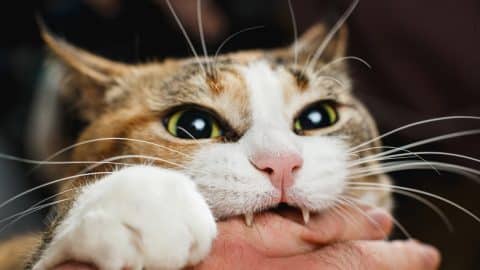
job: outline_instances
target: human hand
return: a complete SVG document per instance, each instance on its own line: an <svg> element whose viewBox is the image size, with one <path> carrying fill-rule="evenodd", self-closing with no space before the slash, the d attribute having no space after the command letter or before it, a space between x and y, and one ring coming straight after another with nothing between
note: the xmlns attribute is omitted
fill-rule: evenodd
<svg viewBox="0 0 480 270"><path fill-rule="evenodd" d="M369 269L428 270L437 269L440 262L440 255L433 247L427 246L413 240L388 242L379 240L384 238L391 232L392 222L388 214L378 209L372 209L362 213L356 209L343 210L341 215L333 211L320 215L315 215L306 227L292 221L292 215L287 219L271 213L266 213L256 217L255 226L251 228L245 227L241 219L232 219L218 224L219 236L215 242L212 251L205 261L192 269L196 270L217 269L266 269L338 269L365 270Z"/></svg>
<svg viewBox="0 0 480 270"><path fill-rule="evenodd" d="M438 251L431 247L423 245L415 241L396 241L392 242L380 241L390 233L392 226L391 218L384 211L371 209L362 213L356 209L344 209L341 215L333 211L313 216L310 222L305 226L294 221L299 221L299 217L289 212L278 214L268 212L256 216L255 223L253 227L246 227L242 218L234 218L218 223L219 234L208 257L200 264L189 270L220 269L309 269L350 269L354 270L373 269L385 269L432 270L438 268L440 257ZM96 270L95 267L83 264L69 263L58 267L54 270Z"/></svg>

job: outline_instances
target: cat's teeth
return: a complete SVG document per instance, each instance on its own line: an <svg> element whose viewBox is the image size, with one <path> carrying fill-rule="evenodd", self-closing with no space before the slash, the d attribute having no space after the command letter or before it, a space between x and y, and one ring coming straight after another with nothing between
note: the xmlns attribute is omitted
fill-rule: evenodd
<svg viewBox="0 0 480 270"><path fill-rule="evenodd" d="M304 208L302 208L301 211L302 211L303 219L305 224L309 224L308 223L310 219L310 213L308 209Z"/></svg>
<svg viewBox="0 0 480 270"><path fill-rule="evenodd" d="M254 217L253 213L246 213L245 215L244 213L245 222L248 227L251 227L253 224Z"/></svg>

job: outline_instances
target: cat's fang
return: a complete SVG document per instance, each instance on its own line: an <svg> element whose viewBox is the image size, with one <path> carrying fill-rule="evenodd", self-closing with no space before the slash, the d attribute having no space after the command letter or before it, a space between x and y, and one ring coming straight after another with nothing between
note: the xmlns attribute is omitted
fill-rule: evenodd
<svg viewBox="0 0 480 270"><path fill-rule="evenodd" d="M310 213L308 209L304 208L302 208L301 211L302 211L303 219L305 224L309 224L308 223L310 219Z"/></svg>
<svg viewBox="0 0 480 270"><path fill-rule="evenodd" d="M253 221L254 217L253 213L246 213L245 215L244 213L245 223L248 227L251 227L253 225Z"/></svg>

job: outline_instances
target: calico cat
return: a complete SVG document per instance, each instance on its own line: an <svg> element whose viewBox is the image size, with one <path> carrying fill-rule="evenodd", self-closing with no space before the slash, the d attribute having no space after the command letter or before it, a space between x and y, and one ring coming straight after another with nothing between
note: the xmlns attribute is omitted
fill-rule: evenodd
<svg viewBox="0 0 480 270"><path fill-rule="evenodd" d="M346 55L347 31L342 24L357 4L353 4L338 23L331 28L324 25L315 25L289 47L270 50L254 50L209 57L197 56L187 59L168 59L162 62L131 65L111 61L77 48L43 30L43 37L56 59L50 65L61 79L60 101L69 109L63 112L87 124L71 147L70 163L86 165L79 173L78 167L62 172L64 177L51 183L61 183L54 215L45 233L15 239L0 246L0 268L46 270L68 259L94 263L101 269L120 269L127 264L133 268L178 269L200 262L209 252L216 233L216 221L239 215L245 216L245 225L252 226L256 213L288 207L299 214L307 224L310 214L347 204L366 204L392 211L391 189L411 197L411 189L393 186L385 172L413 168L435 167L470 174L479 174L476 170L444 163L404 160L396 160L415 156L408 148L441 139L474 134L479 131L468 131L446 135L394 149L381 146L380 139L395 131L379 136L374 122L367 110L355 96L346 60L363 60ZM411 124L403 128L434 121L477 117L445 117ZM465 209L460 209L476 219L480 219ZM382 160L394 160L386 164L378 164ZM444 155L463 156L447 153L439 153Z"/></svg>
<svg viewBox="0 0 480 270"><path fill-rule="evenodd" d="M345 60L347 31L344 27L330 37L328 28L318 24L304 34L294 46L272 50L252 50L212 57L176 59L137 65L128 65L107 60L75 47L44 30L43 38L62 65L63 83L61 97L87 125L78 138L71 157L71 161L100 161L82 171L68 172L61 181L56 214L40 241L38 235L6 244L3 249L31 249L32 254L26 266L20 266L18 257L0 258L0 265L38 270L49 269L67 258L95 263L101 269L120 269L123 265L176 269L197 263L208 254L216 232L216 220L244 214L247 225L253 224L255 213L286 205L297 209L307 223L311 212L318 212L346 201L355 203L361 201L390 210L392 203L389 189L375 190L348 189L349 181L389 184L389 178L385 174L362 175L360 168L377 166L375 161L367 161L352 167L351 162L374 154L380 145L374 121L363 105L354 97ZM370 148L353 153L351 148L365 142ZM136 237L143 239L142 243L135 241Z"/></svg>

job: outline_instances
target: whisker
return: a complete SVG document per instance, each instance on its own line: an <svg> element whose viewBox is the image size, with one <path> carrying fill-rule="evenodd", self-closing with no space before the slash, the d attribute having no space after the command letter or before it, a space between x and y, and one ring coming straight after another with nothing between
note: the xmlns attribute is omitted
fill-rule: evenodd
<svg viewBox="0 0 480 270"><path fill-rule="evenodd" d="M200 37L202 47L205 59L208 59L208 52L206 44L206 42L204 34L203 22L201 6L201 0L197 0L197 19ZM207 75L209 75L213 74L213 66L207 63Z"/></svg>
<svg viewBox="0 0 480 270"><path fill-rule="evenodd" d="M320 46L312 57L307 63L306 66L306 70L313 70L313 65L315 65L335 35L340 29L346 21L350 16L359 3L359 0L354 0L352 3L332 28L330 32L329 32Z"/></svg>
<svg viewBox="0 0 480 270"><path fill-rule="evenodd" d="M291 0L288 0L288 4L291 18L292 22L293 31L294 37L293 47L294 51L294 66L296 67L298 63L298 28L292 2Z"/></svg>
<svg viewBox="0 0 480 270"><path fill-rule="evenodd" d="M442 162L431 161L427 163L414 160L412 161L406 161L390 162L377 166L373 169L369 168L356 170L352 170L353 174L348 177L352 179L384 173L409 170L427 169L431 169L432 164L437 170L450 172L455 173L466 176L480 183L479 177L480 171L468 167Z"/></svg>
<svg viewBox="0 0 480 270"><path fill-rule="evenodd" d="M363 216L368 219L369 222L383 233L384 237L385 238L389 237L388 236L386 232L382 229L380 227L378 223L365 213L366 212L362 209L355 203L351 201L347 198L343 196L341 196L338 198L344 201L344 202L352 207Z"/></svg>
<svg viewBox="0 0 480 270"><path fill-rule="evenodd" d="M341 57L333 60L322 67L319 71L320 74L331 66L343 61L350 60L354 60L359 62L363 64L370 69L372 68L370 64L365 60L359 57L353 56L344 56L346 57Z"/></svg>
<svg viewBox="0 0 480 270"><path fill-rule="evenodd" d="M439 141L455 138L480 134L480 129L472 129L474 130L469 130L451 133L446 134L427 139L422 140L402 146L398 147L398 148L386 151L373 155L369 156L369 158L384 156L401 151L403 149L408 149L420 146Z"/></svg>
<svg viewBox="0 0 480 270"><path fill-rule="evenodd" d="M439 216L450 232L454 232L454 228L451 222L442 210L435 205L430 201L424 198L413 193L407 191L399 190L388 188L381 188L359 187L355 187L355 190L376 191L374 190L384 191L388 191L408 197L416 200L427 206ZM347 188L347 192L349 190L348 186Z"/></svg>
<svg viewBox="0 0 480 270"><path fill-rule="evenodd" d="M266 28L265 27L264 25L259 25L257 26L249 27L236 32L227 37L219 46L216 51L214 57L214 62L216 63L219 55L224 46L231 40L237 36L243 33L254 30Z"/></svg>
<svg viewBox="0 0 480 270"><path fill-rule="evenodd" d="M121 156L116 156L105 159L100 162L105 162L105 161L109 162L117 160L126 159L141 159L153 161L158 161L173 165L179 168L185 169L191 171L195 171L201 173L207 174L209 172L207 171L197 170L193 170L184 165L168 160L161 158L152 156L142 155L119 155ZM86 168L79 172L81 173L90 171L102 165L103 164L95 164ZM136 164L129 164L132 165L138 165Z"/></svg>
<svg viewBox="0 0 480 270"><path fill-rule="evenodd" d="M13 218L20 216L25 213L31 211L31 210L36 208L46 202L62 194L78 189L79 188L71 188L47 197L39 201L27 208L27 209L20 212L12 215L8 217L1 219L0 220L0 224Z"/></svg>
<svg viewBox="0 0 480 270"><path fill-rule="evenodd" d="M73 179L83 177L98 175L104 175L112 173L110 172L91 172L93 173L89 173L79 174L75 175L57 179L37 186L33 188L29 189L14 196L0 204L0 209L9 204L15 200L32 192L48 186L54 185L54 184Z"/></svg>
<svg viewBox="0 0 480 270"><path fill-rule="evenodd" d="M411 239L413 238L406 228L392 215L389 213L388 213L390 216L394 225L404 234L407 239ZM344 196L343 198L351 201L354 203L365 204L372 207L377 207L376 205L363 201L359 199L354 198L349 196Z"/></svg>
<svg viewBox="0 0 480 270"><path fill-rule="evenodd" d="M69 199L63 199L53 202L38 206L30 210L27 210L23 212L19 213L21 215L14 215L18 217L16 218L2 227L1 229L0 227L0 233L7 229L7 228L26 216L52 206L55 205L59 204L68 200L71 200ZM2 223L9 220L3 219L1 221L0 219L0 223Z"/></svg>
<svg viewBox="0 0 480 270"><path fill-rule="evenodd" d="M349 151L353 151L371 143L379 140L386 137L403 130L413 127L426 124L431 123L442 121L451 120L468 119L473 120L480 120L480 117L470 116L447 116L443 117L433 118L416 122L405 125L385 133L369 140L360 144L349 149Z"/></svg>
<svg viewBox="0 0 480 270"><path fill-rule="evenodd" d="M336 78L332 76L324 75L320 75L319 72L312 72L313 74L313 76L316 80L327 79L332 81L339 85L340 87L345 88L345 84L343 82Z"/></svg>
<svg viewBox="0 0 480 270"><path fill-rule="evenodd" d="M351 152L348 153L352 154L356 154L372 150L379 149L381 150L386 149L397 149L400 151L408 153L415 153L407 149L403 149L398 147L390 146L377 146L375 147L362 148L362 149ZM370 156L369 156L367 157L372 157Z"/></svg>
<svg viewBox="0 0 480 270"><path fill-rule="evenodd" d="M179 129L185 133L193 140L198 144L200 144L200 143L197 138L193 136L190 132L185 129L185 128L178 126L177 129Z"/></svg>
<svg viewBox="0 0 480 270"><path fill-rule="evenodd" d="M349 166L351 167L363 164L364 163L375 161L380 161L388 159L393 159L405 157L410 157L414 155L418 157L422 157L419 155L429 155L442 156L446 156L455 157L472 161L479 163L480 163L480 159L474 158L470 156L452 153L446 152L423 151L422 151L420 152L415 152L405 153L401 154L389 155L375 159L358 160L359 162L352 163L353 166ZM424 159L422 158L423 161L427 162L429 162Z"/></svg>
<svg viewBox="0 0 480 270"><path fill-rule="evenodd" d="M387 156L378 158L374 158L370 159L360 160L356 162L348 162L350 163L348 167L349 168L357 168L355 167L363 168L362 165L367 164L373 162L380 162L392 160L411 160L409 159L413 157L412 156L411 154L397 154L395 155ZM430 163L429 162L423 158L419 159L426 163ZM436 170L435 167L431 166L432 170ZM378 166L382 164L377 164L373 167ZM386 163L381 163L384 164Z"/></svg>
<svg viewBox="0 0 480 270"><path fill-rule="evenodd" d="M395 159L398 159L394 156L396 155L391 155L384 157L376 158L375 155L371 155L364 158L360 158L349 162L350 163L348 167L348 168L352 168L357 167L365 163L380 161L391 159L392 156L394 160ZM398 149L398 151L406 152L405 156L406 154L410 155L408 157L414 156L423 161L430 164L431 165L430 167L434 170L440 175L440 172L428 161L421 156L418 152L414 152L407 149L402 149L397 147L385 146L380 146L376 147L372 147L368 148L368 150L377 149ZM352 154L357 154L364 151L368 151L366 150L359 150L351 153Z"/></svg>
<svg viewBox="0 0 480 270"><path fill-rule="evenodd" d="M41 165L80 165L97 163L100 161L47 161L28 159L18 157L10 155L0 153L0 159L9 160L28 164ZM128 165L130 164L122 163L106 162L104 163L115 165Z"/></svg>
<svg viewBox="0 0 480 270"><path fill-rule="evenodd" d="M130 142L143 143L149 145L155 146L160 148L186 157L191 158L191 156L187 154L169 147L155 143L143 140L137 139L117 137L103 137L105 138L100 138L82 141L71 145L59 150L51 155L45 159L46 162L50 161L64 153L77 147L89 144L98 142L114 140L121 141L126 141ZM34 167L30 172L34 171L35 170L43 164L39 164L39 165Z"/></svg>
<svg viewBox="0 0 480 270"><path fill-rule="evenodd" d="M421 190L406 187L395 185L390 184L370 183L351 182L349 183L348 184L349 188L353 188L357 186L379 187L396 189L399 190L407 191L418 194L424 195L429 197L434 198L450 205L461 211L474 219L478 222L480 223L480 218L476 215L467 209L456 203L441 196L428 192Z"/></svg>
<svg viewBox="0 0 480 270"><path fill-rule="evenodd" d="M204 74L206 78L208 74L205 69L200 60L200 58L187 32L178 16L175 11L175 10L171 4L170 0L165 0L166 3L175 20L178 25L192 52L199 66Z"/></svg>
<svg viewBox="0 0 480 270"><path fill-rule="evenodd" d="M334 213L341 217L342 219L351 223L355 226L352 227L358 228L361 227L359 221L354 218L354 216L341 206L347 205L348 206L352 206L351 203L350 203L342 198L337 198L333 200L335 204L331 209Z"/></svg>

